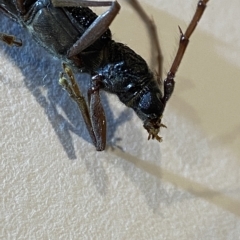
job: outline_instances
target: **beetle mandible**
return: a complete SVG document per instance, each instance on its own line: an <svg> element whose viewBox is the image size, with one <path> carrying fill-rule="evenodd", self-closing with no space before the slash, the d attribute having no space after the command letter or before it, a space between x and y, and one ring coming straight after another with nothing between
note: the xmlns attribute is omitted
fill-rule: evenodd
<svg viewBox="0 0 240 240"><path fill-rule="evenodd" d="M162 140L158 134L161 127L166 127L161 121L166 104L173 93L175 83L174 78L189 42L189 39L201 18L204 11L209 0L199 0L197 6L195 13L184 34L179 26L180 36L179 47L171 67L164 81L161 80L162 70L162 57L156 30L154 23L147 15L137 0L128 0L129 2L143 19L149 27L157 51L158 67L158 74L153 74L144 59L124 44L116 42L112 39L111 32L108 28L120 10L120 4L116 1L61 0L0 0L0 10L9 17L19 23L29 31L37 42L54 55L62 59L64 72L61 74L59 82L78 105L93 143L98 151L104 150L106 142L106 120L99 93L100 89L117 95L121 102L133 109L138 116L143 121L143 125L149 134L148 139ZM88 102L86 102L76 82L71 69L69 65L76 67L82 71L89 73L92 77L91 86L88 92ZM22 42L13 36L8 35L4 33L0 33L0 40L10 45L21 46ZM109 10L98 16L93 11L88 8L92 6L109 6ZM163 85L163 93L160 86Z"/></svg>

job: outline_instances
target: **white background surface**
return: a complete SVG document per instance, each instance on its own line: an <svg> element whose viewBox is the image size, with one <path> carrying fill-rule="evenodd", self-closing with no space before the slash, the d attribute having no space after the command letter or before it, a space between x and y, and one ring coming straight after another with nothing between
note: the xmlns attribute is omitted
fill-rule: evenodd
<svg viewBox="0 0 240 240"><path fill-rule="evenodd" d="M0 239L208 239L240 239L240 116L239 112L240 90L240 60L239 1L211 0L189 45L183 62L177 74L175 91L165 111L163 121L169 128L162 130L163 142L147 141L147 134L140 121L131 110L122 105L116 97L103 95L103 100L108 120L108 145L117 144L125 151L109 150L100 153L96 151L91 143L77 108L57 83L61 62L51 57L40 47L17 25L1 16L2 31L16 35L23 40L24 46L20 49L10 48L1 43L0 84L1 99L0 104L0 159L1 163L0 180ZM164 58L164 74L168 71L178 46L178 24L184 31L196 8L197 0L176 1L152 0L151 2L144 0L143 5L148 13L153 17L157 25ZM148 60L149 56L149 41L144 26L131 8L121 0L122 9L112 27L113 36L115 40L126 43ZM78 79L86 92L87 80Z"/></svg>

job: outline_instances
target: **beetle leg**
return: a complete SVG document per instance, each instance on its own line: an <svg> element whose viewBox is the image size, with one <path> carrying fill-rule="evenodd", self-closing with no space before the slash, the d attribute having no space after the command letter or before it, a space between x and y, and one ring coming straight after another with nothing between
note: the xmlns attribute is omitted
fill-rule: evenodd
<svg viewBox="0 0 240 240"><path fill-rule="evenodd" d="M73 73L71 69L67 65L63 63L64 73L61 73L59 82L62 87L67 91L72 99L77 103L82 115L88 131L90 135L92 141L97 151L101 151L105 149L106 139L106 121L104 111L101 104L99 93L99 88L97 79L93 79L91 89L88 91L91 96L89 100L91 106L88 108L86 101L80 90Z"/></svg>
<svg viewBox="0 0 240 240"><path fill-rule="evenodd" d="M9 45L14 45L18 47L22 46L22 44L21 40L15 40L17 39L13 36L2 33L0 33L0 40L8 44Z"/></svg>
<svg viewBox="0 0 240 240"><path fill-rule="evenodd" d="M106 145L106 119L103 107L101 103L101 100L99 92L100 88L101 76L97 75L93 77L92 78L91 87L88 92L88 99L89 103L90 115L91 120L93 129L96 139L97 144L96 148L99 150L104 150Z"/></svg>
<svg viewBox="0 0 240 240"><path fill-rule="evenodd" d="M91 122L90 117L89 111L85 99L81 93L79 86L77 84L74 76L71 69L65 64L63 62L63 65L64 73L61 73L59 81L59 83L69 94L72 99L77 103L79 108L81 112L88 131L92 140L93 143L96 147L96 139L93 131ZM66 78L65 79L65 74L68 77Z"/></svg>
<svg viewBox="0 0 240 240"><path fill-rule="evenodd" d="M167 101L168 101L172 94L174 89L175 81L174 82L175 75L181 62L188 45L189 41L190 38L197 25L203 14L209 0L199 0L198 3L197 8L193 17L184 34L179 26L180 36L179 47L171 67L167 75L167 77L164 81L164 95L162 100L165 105Z"/></svg>
<svg viewBox="0 0 240 240"><path fill-rule="evenodd" d="M159 40L155 23L154 24L154 20L149 17L140 4L137 0L126 0L136 11L142 19L144 22L146 26L149 33L150 38L152 42L151 47L152 45L152 52L153 60L152 64L155 68L155 64L157 63L157 79L156 79L159 85L161 85L162 69L163 58L159 42ZM155 57L156 55L156 59Z"/></svg>
<svg viewBox="0 0 240 240"><path fill-rule="evenodd" d="M85 7L96 7L101 6L99 7L106 6L111 6L114 1L101 1L83 0L53 0L51 1L54 7L80 7L78 6Z"/></svg>
<svg viewBox="0 0 240 240"><path fill-rule="evenodd" d="M87 6L85 7L94 6L111 6L109 10L98 16L95 20L89 27L75 44L70 48L68 53L68 57L71 57L78 54L92 44L98 39L102 36L102 35L108 28L118 13L120 9L120 4L116 1L110 1L106 2L102 1L93 1L71 0L52 0L53 5L56 7L72 7Z"/></svg>

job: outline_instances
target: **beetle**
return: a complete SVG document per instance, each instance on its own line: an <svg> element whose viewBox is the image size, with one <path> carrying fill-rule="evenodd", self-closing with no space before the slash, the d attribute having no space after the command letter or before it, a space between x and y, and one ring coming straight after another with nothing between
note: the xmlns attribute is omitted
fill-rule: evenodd
<svg viewBox="0 0 240 240"><path fill-rule="evenodd" d="M97 151L101 151L105 149L106 141L106 120L99 93L100 89L117 95L121 102L133 109L138 116L143 122L144 127L148 133L148 139L155 139L160 142L163 139L158 135L161 127L166 127L161 121L166 104L170 98L174 90L175 81L174 78L189 42L189 39L201 18L209 0L199 0L197 6L195 13L184 34L179 26L180 36L179 47L171 67L164 81L161 80L162 70L162 57L154 22L149 18L137 0L128 0L129 2L148 25L154 43L157 51L158 73L154 74L150 69L144 59L127 46L121 43L115 42L112 38L109 28L110 25L120 10L120 4L116 1L96 1L74 0L0 0L0 11L19 23L29 31L36 41L52 54L63 60L63 71L60 75L59 83L68 92L70 96L78 105L93 143ZM87 72L92 76L91 83L88 93L88 101L85 100L76 82L74 75L70 66L78 69L82 72ZM13 36L1 33L0 40L10 45L21 46L22 42ZM92 6L109 6L109 10L98 16L88 7ZM163 84L163 92L161 87Z"/></svg>

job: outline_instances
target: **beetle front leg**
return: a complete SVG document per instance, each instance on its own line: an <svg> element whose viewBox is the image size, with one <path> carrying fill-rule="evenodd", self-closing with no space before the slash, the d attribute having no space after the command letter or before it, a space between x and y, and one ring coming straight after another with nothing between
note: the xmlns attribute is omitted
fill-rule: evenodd
<svg viewBox="0 0 240 240"><path fill-rule="evenodd" d="M196 10L189 25L188 26L185 32L182 31L180 27L179 26L180 36L179 47L171 67L167 75L167 77L164 81L164 95L162 99L163 103L166 105L167 102L171 96L173 92L175 83L174 78L183 58L185 52L189 43L190 38L192 34L196 28L207 6L207 4L209 0L199 0L198 3Z"/></svg>
<svg viewBox="0 0 240 240"><path fill-rule="evenodd" d="M59 82L62 87L68 92L70 96L78 105L79 109L81 112L88 131L92 141L97 151L101 151L105 149L106 139L106 121L103 109L101 103L99 93L99 88L96 84L98 83L93 80L91 90L88 91L91 96L90 101L90 111L87 105L86 101L84 97L81 93L80 89L76 81L72 71L67 65L63 63L64 73L61 74Z"/></svg>
<svg viewBox="0 0 240 240"><path fill-rule="evenodd" d="M120 6L118 2L116 1L95 1L75 0L52 0L52 4L56 7L76 7L85 6L83 7L98 6L100 7L105 6L110 6L109 10L98 16L95 20L89 27L75 44L70 48L68 52L68 56L69 58L80 53L81 52L89 46L93 44L96 40L100 38L102 35L108 28L120 10Z"/></svg>
<svg viewBox="0 0 240 240"><path fill-rule="evenodd" d="M146 26L149 33L149 36L152 43L151 45L152 47L152 51L153 61L152 63L154 67L155 65L155 60L157 64L157 79L156 79L160 87L162 84L161 80L162 74L162 68L163 58L161 50L156 26L153 19L149 17L141 5L138 0L126 0L133 8L138 14L142 19ZM155 58L156 55L156 60Z"/></svg>

